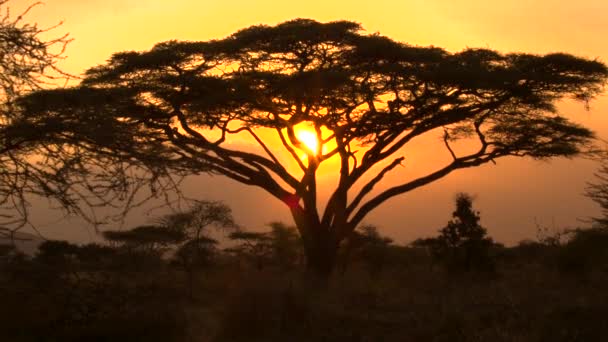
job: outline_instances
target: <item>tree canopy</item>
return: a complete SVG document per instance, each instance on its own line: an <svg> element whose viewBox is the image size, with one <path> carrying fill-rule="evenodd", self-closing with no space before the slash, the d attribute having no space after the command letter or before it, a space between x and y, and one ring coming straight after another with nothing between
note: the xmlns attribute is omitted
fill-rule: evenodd
<svg viewBox="0 0 608 342"><path fill-rule="evenodd" d="M10 235L26 223L28 210L26 193L44 193L49 174L32 162L32 147L26 147L23 143L33 138L31 132L17 141L11 138L8 132L10 127L21 120L20 112L16 107L16 99L20 96L68 79L69 75L60 70L57 65L63 57L64 49L70 40L67 34L55 36L55 38L43 39L42 34L50 32L54 27L44 29L25 21L26 14L39 3L35 3L16 16L12 15L8 7L9 0L0 0L0 159L0 235ZM47 148L40 139L35 139L37 148ZM39 133L38 138L43 136Z"/></svg>
<svg viewBox="0 0 608 342"><path fill-rule="evenodd" d="M243 29L223 39L202 42L170 41L157 44L150 51L116 53L104 64L88 69L80 86L39 91L21 99L21 119L1 132L7 144L27 145L35 131L45 130L44 141L69 145L82 161L103 160L104 167L128 180L123 168L107 166L124 163L148 170L151 177L138 180L156 182L164 175L209 173L220 174L244 184L260 187L287 205L304 241L310 265L330 273L338 245L370 212L387 200L442 178L455 170L476 166L507 156L528 156L534 158L577 155L590 147L594 133L557 113L556 101L567 97L587 102L603 91L608 75L608 67L599 61L580 58L564 53L537 55L521 53L504 54L488 49L468 49L453 53L440 48L412 46L378 34L366 34L358 23L344 21L322 23L307 19L297 19L273 26L259 25ZM403 162L402 149L416 138L432 132L441 132L450 161L421 177L394 184L376 194L372 191L385 175ZM340 162L335 172L339 180L323 212L318 210L316 174L320 165L333 157ZM311 127L318 141L314 151L297 137L296 126L303 124ZM461 152L453 143L464 138L477 142L475 151ZM258 148L243 148L238 143L247 136ZM297 165L295 172L288 164Z"/></svg>

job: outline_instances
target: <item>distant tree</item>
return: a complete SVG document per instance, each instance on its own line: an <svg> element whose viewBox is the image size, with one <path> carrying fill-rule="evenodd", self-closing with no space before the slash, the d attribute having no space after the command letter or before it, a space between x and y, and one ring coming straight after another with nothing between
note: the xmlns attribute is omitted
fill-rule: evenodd
<svg viewBox="0 0 608 342"><path fill-rule="evenodd" d="M236 229L238 226L233 217L231 208L224 203L212 201L204 201L195 201L193 205L187 210L169 214L164 216L158 220L158 224L171 230L175 230L183 232L187 239L201 239L208 236L211 232L210 229L225 230Z"/></svg>
<svg viewBox="0 0 608 342"><path fill-rule="evenodd" d="M281 271L288 271L294 268L298 262L303 251L298 233L295 227L289 226L281 222L272 222L267 225L272 229L264 232L237 231L230 234L229 238L239 244L224 251L236 254L239 258L250 259L259 271L266 266L272 264L278 266Z"/></svg>
<svg viewBox="0 0 608 342"><path fill-rule="evenodd" d="M76 252L76 256L81 265L88 269L101 269L105 268L111 264L112 258L114 258L116 254L116 250L109 246L96 243L89 243L78 247Z"/></svg>
<svg viewBox="0 0 608 342"><path fill-rule="evenodd" d="M202 236L199 238L189 239L178 247L173 257L173 262L184 269L188 278L188 291L191 298L194 296L194 291L195 277L199 270L211 266L216 253L217 240Z"/></svg>
<svg viewBox="0 0 608 342"><path fill-rule="evenodd" d="M342 273L345 273L350 263L355 260L360 260L365 264L368 271L372 276L376 275L384 269L390 257L390 245L393 241L391 238L385 237L378 232L378 228L374 225L369 224L365 224L360 226L346 239L342 243L339 255L339 263Z"/></svg>
<svg viewBox="0 0 608 342"><path fill-rule="evenodd" d="M284 271L293 269L300 258L301 252L301 241L296 228L285 224L281 222L273 222L269 224L271 230L269 236L270 236L273 253L273 258L276 264Z"/></svg>
<svg viewBox="0 0 608 342"><path fill-rule="evenodd" d="M189 240L180 246L176 251L174 257L175 261L189 271L193 270L195 268L202 268L210 266L215 255L216 254L215 247L218 243L217 240L206 237L201 237L201 238Z"/></svg>
<svg viewBox="0 0 608 342"><path fill-rule="evenodd" d="M559 250L557 256L557 267L559 271L565 274L587 277L592 271L598 271L608 273L608 229L604 226L586 229L575 229L569 231L569 239Z"/></svg>
<svg viewBox="0 0 608 342"><path fill-rule="evenodd" d="M377 275L383 271L388 263L390 258L390 246L393 242L393 240L380 234L377 227L373 225L366 224L358 228L363 244L361 254L363 260L366 264L370 275L374 276Z"/></svg>
<svg viewBox="0 0 608 342"><path fill-rule="evenodd" d="M148 225L142 225L129 230L109 230L102 232L103 237L114 245L118 252L114 258L114 265L129 270L139 270L160 267L163 263L162 257L169 250L184 240L184 236L182 232L174 230L168 229L162 226Z"/></svg>
<svg viewBox="0 0 608 342"><path fill-rule="evenodd" d="M605 154L599 168L595 174L595 181L588 183L585 194L588 197L600 206L601 212L601 216L592 218L592 222L595 226L608 228L608 159Z"/></svg>
<svg viewBox="0 0 608 342"><path fill-rule="evenodd" d="M233 230L239 228L234 219L230 207L220 202L208 201L196 201L189 209L179 212L166 215L158 220L158 224L172 231L180 232L185 237L177 249L174 260L183 267L190 273L194 272L196 268L202 268L210 266L216 253L216 247L217 241L211 237L213 230Z"/></svg>
<svg viewBox="0 0 608 342"><path fill-rule="evenodd" d="M74 265L78 252L79 246L64 240L47 240L40 244L37 252L33 260L38 263L51 267L56 271L62 272L67 270Z"/></svg>
<svg viewBox="0 0 608 342"><path fill-rule="evenodd" d="M437 47L417 47L398 42L377 34L364 34L359 24L346 21L322 23L306 19L298 19L272 26L257 25L241 30L224 39L201 42L170 41L158 44L149 51L116 53L105 64L89 69L82 83L76 87L37 92L21 99L21 119L5 129L5 140L13 145L41 138L29 132L44 131L49 143L63 143L78 149L80 162L103 160L104 165L116 179L131 180L133 175L140 175L137 184L162 180L167 175L186 175L207 172L224 175L238 182L261 188L287 206L302 237L309 268L325 278L332 272L340 242L349 236L368 214L389 199L434 182L456 170L478 166L506 156L545 158L576 155L587 150L594 136L591 131L556 113L555 103L566 96L586 102L602 92L608 76L607 66L596 60L587 60L559 52L540 56L528 54L503 54L487 49L468 49L453 54ZM440 134L446 149L442 150L446 162L423 176L392 184L378 193L372 192L387 174L403 163L402 148L419 137ZM337 160L337 183L323 211L319 212L317 175L320 165L331 159ZM297 131L308 126L317 143L304 144ZM113 166L125 162L138 166L148 172L130 173ZM468 139L474 151L454 142ZM254 145L245 147L239 143L248 140ZM111 189L121 189L114 181Z"/></svg>
<svg viewBox="0 0 608 342"><path fill-rule="evenodd" d="M251 260L257 269L261 270L268 264L272 257L273 249L272 239L267 232L257 232L237 231L230 233L229 238L234 241L240 243L236 246L228 249L227 251L237 254L237 256L246 258Z"/></svg>
<svg viewBox="0 0 608 342"><path fill-rule="evenodd" d="M171 245L177 244L185 238L182 232L168 229L166 227L150 225L142 225L129 230L108 230L103 232L102 234L105 239L112 242L117 243L129 249L138 250L144 252L161 253Z"/></svg>
<svg viewBox="0 0 608 342"><path fill-rule="evenodd" d="M57 256L62 257L73 255L75 255L78 249L78 245L69 242L64 240L45 240L38 248L37 257L53 257Z"/></svg>
<svg viewBox="0 0 608 342"><path fill-rule="evenodd" d="M491 259L490 250L493 245L492 239L487 237L487 230L479 224L480 218L479 213L472 208L473 200L471 196L465 193L460 193L456 195L456 210L452 213L453 218L445 227L440 230L440 233L433 245L435 249L434 255L444 262L446 266L449 270L480 270L485 271L493 269L495 262Z"/></svg>

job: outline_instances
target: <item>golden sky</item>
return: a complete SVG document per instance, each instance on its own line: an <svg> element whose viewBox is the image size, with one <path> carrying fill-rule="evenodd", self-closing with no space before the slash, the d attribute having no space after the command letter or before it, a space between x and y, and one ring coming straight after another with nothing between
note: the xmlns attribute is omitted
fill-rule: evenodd
<svg viewBox="0 0 608 342"><path fill-rule="evenodd" d="M112 53L127 50L144 50L163 40L204 40L224 37L241 28L260 23L273 24L299 17L325 21L342 19L360 22L369 33L378 32L397 40L421 46L435 45L455 52L467 47L491 48L504 52L546 53L560 51L608 62L608 0L561 1L557 0L403 0L345 1L317 0L286 2L263 0L46 0L44 5L36 7L25 19L30 22L38 22L41 27L49 27L63 20L64 25L52 31L50 35L68 32L74 40L69 46L62 67L70 73L79 74L87 68L104 62ZM474 170L459 171L432 185L390 201L368 217L367 222L377 224L401 244L423 235L433 235L451 216L454 192L466 191L476 195L475 207L481 211L482 223L496 240L508 243L535 236L536 224L558 228L580 225L578 219L598 214L598 208L582 195L586 181L591 179L595 164L585 160L557 160L547 163L527 160L503 159L496 165L487 165ZM261 228L264 223L279 219L289 222L287 211L282 205L259 190L247 188L218 177L192 180L193 195L223 200L232 206L238 221L253 228ZM604 97L592 103L589 113L579 103L566 103L561 108L566 115L597 131L602 138L608 139L608 99ZM434 151L429 141L422 141L408 151L408 158L415 167L416 158L423 159ZM43 233L64 238L86 236L73 230L58 230L54 224L43 225ZM9 3L14 14L32 2L28 0L13 0ZM395 182L412 170L407 167L389 177L388 182ZM268 203L268 210L260 210L258 203Z"/></svg>

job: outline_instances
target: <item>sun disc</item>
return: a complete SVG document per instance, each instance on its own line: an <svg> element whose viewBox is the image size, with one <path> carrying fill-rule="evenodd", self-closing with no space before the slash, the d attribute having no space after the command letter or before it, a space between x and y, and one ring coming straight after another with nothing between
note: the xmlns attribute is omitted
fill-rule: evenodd
<svg viewBox="0 0 608 342"><path fill-rule="evenodd" d="M315 133L307 130L299 130L296 134L297 139L307 147L312 153L317 153L318 143L317 137Z"/></svg>

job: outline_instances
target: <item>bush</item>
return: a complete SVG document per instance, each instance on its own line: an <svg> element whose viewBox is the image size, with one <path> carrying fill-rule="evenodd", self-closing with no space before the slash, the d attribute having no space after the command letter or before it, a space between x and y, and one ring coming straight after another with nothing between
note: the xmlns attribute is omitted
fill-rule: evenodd
<svg viewBox="0 0 608 342"><path fill-rule="evenodd" d="M589 229L579 229L571 231L572 237L559 251L557 259L557 264L558 270L562 273L571 275L584 276L595 270L604 272L608 271L608 229L604 228L593 228Z"/></svg>
<svg viewBox="0 0 608 342"><path fill-rule="evenodd" d="M486 237L487 230L479 224L480 217L478 212L474 211L472 207L472 197L465 193L459 193L456 197L456 209L452 215L453 217L444 228L440 230L440 235L430 242L434 257L444 264L448 271L454 272L467 271L480 271L487 272L494 271L495 266L494 261L490 252L494 244L491 238Z"/></svg>

